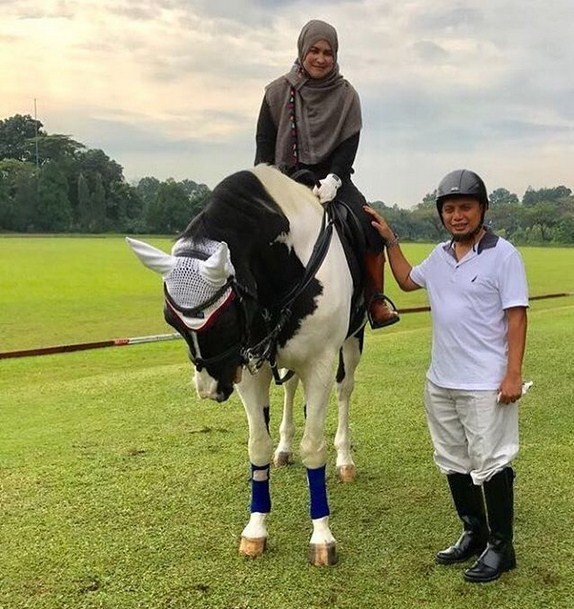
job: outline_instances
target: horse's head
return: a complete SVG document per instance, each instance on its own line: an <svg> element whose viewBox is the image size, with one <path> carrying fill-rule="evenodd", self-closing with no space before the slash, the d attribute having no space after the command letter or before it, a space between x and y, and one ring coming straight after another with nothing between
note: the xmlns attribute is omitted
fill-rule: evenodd
<svg viewBox="0 0 574 609"><path fill-rule="evenodd" d="M206 240L195 243L179 239L169 254L141 241L125 238L144 266L162 275L164 282L164 315L167 322L178 331L187 342L190 360L195 367L195 384L199 396L221 402L227 400L233 390L234 383L240 381L243 361L242 344L247 323L245 310L235 288L235 273L230 257L229 249L225 243Z"/></svg>

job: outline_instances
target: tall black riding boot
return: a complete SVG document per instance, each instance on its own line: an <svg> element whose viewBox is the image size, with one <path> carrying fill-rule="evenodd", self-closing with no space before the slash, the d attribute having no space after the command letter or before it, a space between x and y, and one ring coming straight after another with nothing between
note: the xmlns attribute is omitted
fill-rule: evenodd
<svg viewBox="0 0 574 609"><path fill-rule="evenodd" d="M495 580L499 578L501 574L516 567L516 561L513 543L513 489L514 473L511 467L507 467L495 475L483 485L486 502L490 532L487 547L473 566L464 573L465 579L471 582L481 583Z"/></svg>
<svg viewBox="0 0 574 609"><path fill-rule="evenodd" d="M450 489L456 510L463 523L464 528L462 534L455 544L444 550L437 553L435 559L438 564L446 565L463 562L482 552L486 546L488 535L488 529L481 486L474 485L470 474L464 474L454 473L447 476Z"/></svg>

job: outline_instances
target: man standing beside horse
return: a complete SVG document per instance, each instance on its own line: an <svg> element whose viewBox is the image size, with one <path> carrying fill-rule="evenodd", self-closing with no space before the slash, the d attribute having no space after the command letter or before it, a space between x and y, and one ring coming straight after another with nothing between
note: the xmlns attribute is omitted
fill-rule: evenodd
<svg viewBox="0 0 574 609"><path fill-rule="evenodd" d="M372 223L386 242L387 254L392 272L401 289L408 291L424 288L428 291L433 323L432 355L425 388L425 403L428 425L434 447L434 459L440 471L446 475L456 510L463 524L463 533L456 543L436 555L436 563L446 565L463 562L477 555L478 559L463 575L470 582L491 582L516 566L513 538L513 486L514 474L511 463L518 453L518 401L522 394L522 365L526 340L528 291L524 267L518 251L508 242L485 227L484 218L489 203L483 180L470 170L457 170L448 174L438 185L436 204L442 223L451 236L450 240L438 245L422 263L413 267L402 253L397 237L383 218L370 208L364 208L372 216Z"/></svg>

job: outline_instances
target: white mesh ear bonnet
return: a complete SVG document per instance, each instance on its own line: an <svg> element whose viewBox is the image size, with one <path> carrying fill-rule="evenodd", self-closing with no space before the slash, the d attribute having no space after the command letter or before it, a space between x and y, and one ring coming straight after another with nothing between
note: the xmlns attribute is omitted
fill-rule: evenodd
<svg viewBox="0 0 574 609"><path fill-rule="evenodd" d="M167 291L177 306L184 308L196 308L213 298L225 283L228 277L235 273L229 257L227 245L222 243L205 239L197 242L189 240L179 240L172 249L172 255L176 257L177 261L174 267L164 278ZM203 328L233 294L230 286L219 298L200 313L193 317L185 314L172 307L173 312L183 321L188 328L197 331ZM196 257L198 253L203 253L207 258L219 253L221 263L215 273L210 269L206 269L205 261ZM209 264L213 265L216 257L210 260Z"/></svg>

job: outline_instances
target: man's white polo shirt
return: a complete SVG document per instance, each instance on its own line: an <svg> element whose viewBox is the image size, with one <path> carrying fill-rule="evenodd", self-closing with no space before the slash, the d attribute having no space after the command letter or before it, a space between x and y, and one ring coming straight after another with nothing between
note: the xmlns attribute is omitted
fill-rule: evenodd
<svg viewBox="0 0 574 609"><path fill-rule="evenodd" d="M424 261L411 270L410 279L427 290L432 314L433 326L432 356L427 378L438 386L446 388L472 390L497 390L506 372L507 360L507 325L504 310L513 307L528 307L528 289L524 267L520 254L509 242L488 230L478 244L461 260L457 261L450 241L439 244Z"/></svg>

